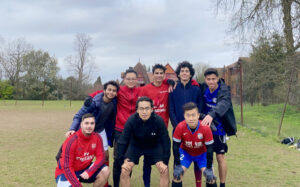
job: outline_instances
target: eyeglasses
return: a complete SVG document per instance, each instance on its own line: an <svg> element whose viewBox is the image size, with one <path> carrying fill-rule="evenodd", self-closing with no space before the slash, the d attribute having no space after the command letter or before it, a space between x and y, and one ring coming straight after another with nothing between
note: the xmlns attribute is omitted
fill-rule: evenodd
<svg viewBox="0 0 300 187"><path fill-rule="evenodd" d="M151 109L151 107L147 107L143 108L144 107L139 107L138 110L141 111L150 111Z"/></svg>

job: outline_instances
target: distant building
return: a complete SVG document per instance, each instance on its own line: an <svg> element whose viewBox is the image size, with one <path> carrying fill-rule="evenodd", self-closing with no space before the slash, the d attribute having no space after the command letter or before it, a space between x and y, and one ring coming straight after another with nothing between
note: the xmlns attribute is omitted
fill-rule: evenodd
<svg viewBox="0 0 300 187"><path fill-rule="evenodd" d="M240 76L240 64L242 64L242 66L246 63L250 63L251 61L249 57L239 57L238 61L234 63L227 66L225 66L222 68L217 68L220 75L225 81L226 84L230 86L231 90L231 94L232 98L238 100L240 97L240 82L239 84Z"/></svg>
<svg viewBox="0 0 300 187"><path fill-rule="evenodd" d="M148 84L153 81L153 74L151 70L151 72L147 72L145 66L140 63L142 62L138 62L134 67L130 67L128 68L132 68L137 72L138 76L137 75L138 86L143 86L147 84ZM166 68L166 78L175 80L176 81L178 79L176 74L172 67L167 63L165 66ZM121 73L121 78L124 79L124 72ZM125 85L124 84L122 79L121 85Z"/></svg>
<svg viewBox="0 0 300 187"><path fill-rule="evenodd" d="M168 62L165 66L166 68L166 73L165 71L166 75L166 78L170 79L174 79L172 80L176 81L178 80L178 78L175 71L174 70Z"/></svg>
<svg viewBox="0 0 300 187"><path fill-rule="evenodd" d="M143 86L151 82L150 81L150 80L147 72L145 66L140 63L142 62L138 62L133 68L131 67L129 67L129 69L131 68L135 70L137 73L137 80L138 86ZM122 72L121 74L122 82L121 80L121 85L124 85L123 81L125 74L125 72Z"/></svg>

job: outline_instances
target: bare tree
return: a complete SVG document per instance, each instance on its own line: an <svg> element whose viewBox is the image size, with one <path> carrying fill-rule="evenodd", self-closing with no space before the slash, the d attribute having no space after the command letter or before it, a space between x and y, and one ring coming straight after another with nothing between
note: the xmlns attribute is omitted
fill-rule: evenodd
<svg viewBox="0 0 300 187"><path fill-rule="evenodd" d="M239 37L243 42L248 39L252 38L257 38L262 35L268 37L275 33L279 33L279 34L284 36L286 44L287 52L289 54L293 54L300 46L300 0L216 0L217 4L216 3L217 9L222 8L226 11L233 10L234 12L231 23L230 31L237 33Z"/></svg>
<svg viewBox="0 0 300 187"><path fill-rule="evenodd" d="M195 71L195 77L197 81L202 83L203 81L204 83L204 74L205 70L209 68L210 67L212 67L207 63L197 63L194 65Z"/></svg>
<svg viewBox="0 0 300 187"><path fill-rule="evenodd" d="M28 44L25 40L24 38L19 38L9 43L5 46L3 48L1 51L0 65L2 66L5 76L10 81L11 85L16 86L16 88L20 80L21 73L23 72L23 57L32 49L32 45Z"/></svg>
<svg viewBox="0 0 300 187"><path fill-rule="evenodd" d="M75 77L77 77L79 86L87 82L89 79L90 74L91 74L94 63L93 58L89 52L91 47L92 47L91 38L89 35L82 33L78 34L77 33L74 43L74 49L75 53L74 55L70 55L65 58L65 60L68 64L69 65L69 69L73 72Z"/></svg>

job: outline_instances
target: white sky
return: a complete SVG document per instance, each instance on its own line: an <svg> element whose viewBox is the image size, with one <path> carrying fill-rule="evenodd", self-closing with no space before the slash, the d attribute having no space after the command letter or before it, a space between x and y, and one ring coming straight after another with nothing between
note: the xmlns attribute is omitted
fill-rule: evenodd
<svg viewBox="0 0 300 187"><path fill-rule="evenodd" d="M91 77L92 82L100 75L103 82L113 79L120 78L120 73L130 66L134 66L140 58L142 63L151 66L157 63L165 64L169 62L174 69L180 61L187 60L194 64L201 62L207 63L215 67L221 67L236 62L238 57L247 55L247 53L237 49L226 31L229 26L229 19L224 15L216 15L213 1L208 0L84 0L2 0L0 8L0 35L6 42L22 37L36 49L42 49L57 57L60 70L59 74L65 77L70 75L64 61L65 57L74 53L73 48L76 33L85 33L91 36L93 46L90 52L95 59L96 68Z"/></svg>

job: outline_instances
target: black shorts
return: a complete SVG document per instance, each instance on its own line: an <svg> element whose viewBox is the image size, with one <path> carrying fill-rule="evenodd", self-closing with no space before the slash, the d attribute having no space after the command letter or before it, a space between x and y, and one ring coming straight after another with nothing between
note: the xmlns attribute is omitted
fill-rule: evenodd
<svg viewBox="0 0 300 187"><path fill-rule="evenodd" d="M79 180L80 182L87 183L94 183L98 174L100 173L103 168L107 166L108 165L104 164L88 179L84 179L80 177L81 174L87 170L85 169L87 169L92 165L90 165L86 168L82 170L78 171L75 171L76 176ZM61 173L63 174L56 176L58 177L54 180L56 180L57 186L64 186L68 187L71 186L70 181L69 183L67 178L66 178L64 173Z"/></svg>
<svg viewBox="0 0 300 187"><path fill-rule="evenodd" d="M137 165L139 162L139 158L143 155L144 155L144 159L151 165L153 165L160 161L163 161L163 149L161 145L158 145L154 147L148 148L141 148L136 146L132 144L130 144L125 154L126 159L127 158L129 158L130 161L135 163Z"/></svg>
<svg viewBox="0 0 300 187"><path fill-rule="evenodd" d="M214 141L213 146L214 148L214 152L216 152L216 154L223 154L227 153L228 149L228 147L226 143L226 136L218 135L213 135Z"/></svg>

